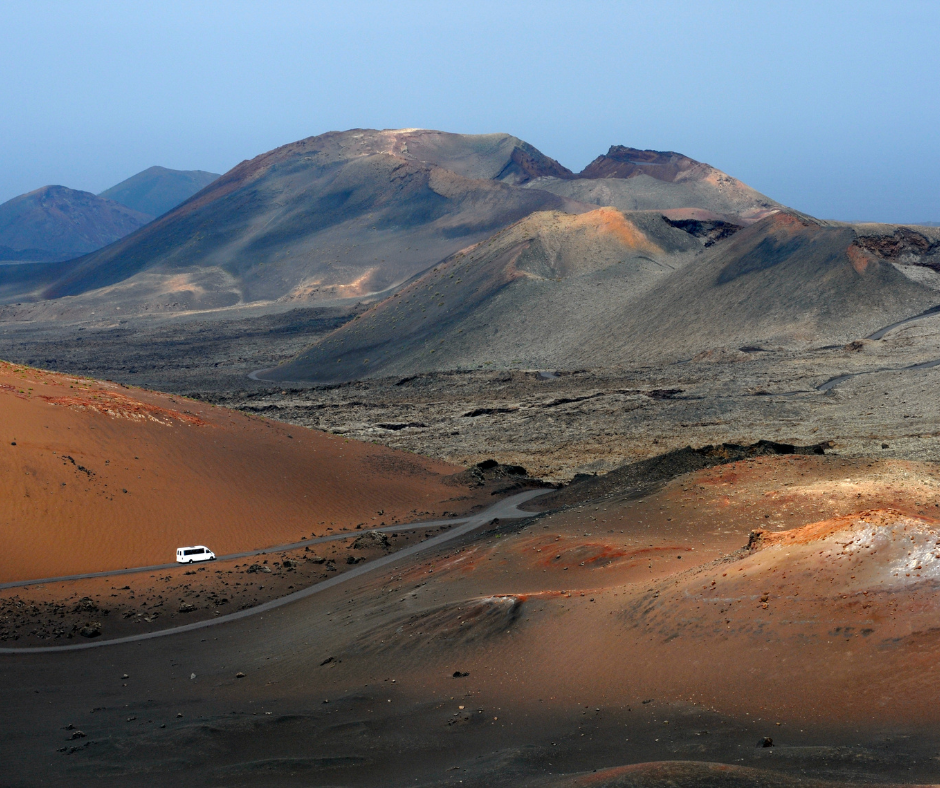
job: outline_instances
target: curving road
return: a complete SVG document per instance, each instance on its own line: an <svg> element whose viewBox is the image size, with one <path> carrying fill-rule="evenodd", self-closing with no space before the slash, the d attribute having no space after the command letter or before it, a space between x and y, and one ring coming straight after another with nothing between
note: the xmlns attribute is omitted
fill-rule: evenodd
<svg viewBox="0 0 940 788"><path fill-rule="evenodd" d="M901 367L882 367L854 373L847 373L832 377L816 387L817 391L826 392L847 381L856 377L882 372L895 371L905 371L931 368L940 366L940 359L908 365ZM876 340L881 340L891 331L901 326L935 316L940 315L940 304L921 313L886 326L866 336L865 339Z"/></svg>
<svg viewBox="0 0 940 788"><path fill-rule="evenodd" d="M463 523L472 518L462 517L395 525L341 532L321 537L249 551L217 556L217 560L228 560L246 558L301 548L311 545L356 537L361 534L373 532L396 532ZM0 590L41 584L124 575L160 570L165 570L189 566L174 561L170 563L53 577L8 582L0 584ZM202 567L212 565L208 562L193 563L192 567Z"/></svg>
<svg viewBox="0 0 940 788"><path fill-rule="evenodd" d="M902 320L882 328L865 337L866 339L877 340L883 339L885 335L894 329L903 325L914 322L940 314L940 305L936 305L921 313Z"/></svg>
<svg viewBox="0 0 940 788"><path fill-rule="evenodd" d="M552 490L528 490L501 500L470 518L420 523L407 526L388 526L371 531L388 531L406 527L419 528L437 524L463 523L440 535L358 566L307 588L253 607L211 619L157 631L108 640L58 646L11 648L0 648L0 654L30 654L75 651L146 640L209 627L263 613L318 593L403 559L434 548L464 535L494 519L518 519L532 517L536 514L518 509L520 504ZM352 536L346 534L298 543L286 547L298 546ZM281 547L224 557L229 558L256 555L286 548ZM81 577L92 577L126 574L128 570L76 576ZM179 566L174 564L137 569L133 571ZM23 581L22 584L51 581ZM356 531L356 535L369 531Z"/></svg>

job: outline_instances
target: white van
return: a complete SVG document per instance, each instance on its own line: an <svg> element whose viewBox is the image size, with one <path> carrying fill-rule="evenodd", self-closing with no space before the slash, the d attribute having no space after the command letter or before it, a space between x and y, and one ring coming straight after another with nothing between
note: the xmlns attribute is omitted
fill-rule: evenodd
<svg viewBox="0 0 940 788"><path fill-rule="evenodd" d="M213 560L217 559L215 554L205 546L179 547L176 552L176 561L179 563L189 563Z"/></svg>

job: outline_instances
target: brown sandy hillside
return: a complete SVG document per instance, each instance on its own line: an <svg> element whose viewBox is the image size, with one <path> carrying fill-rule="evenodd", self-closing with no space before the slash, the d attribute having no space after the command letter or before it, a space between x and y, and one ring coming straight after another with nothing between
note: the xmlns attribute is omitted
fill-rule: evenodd
<svg viewBox="0 0 940 788"><path fill-rule="evenodd" d="M209 785L387 785L394 785L537 786L776 787L937 783L938 707L934 699L937 679L938 473L935 464L816 455L761 456L683 474L638 497L633 479L529 521L490 523L466 537L279 608L211 628L81 652L9 655L0 662L3 707L18 724L0 743L14 784L30 785L37 772L62 784L150 785L155 773Z"/></svg>
<svg viewBox="0 0 940 788"><path fill-rule="evenodd" d="M638 707L646 699L783 722L772 734L791 735L814 720L832 725L917 719L923 724L940 719L931 689L937 681L936 587L940 576L940 526L936 517L940 479L932 465L793 455L745 460L680 476L639 499L627 488L582 501L529 524L419 562L400 578L402 587L425 579L419 594L403 609L377 599L357 640L335 654L344 660L345 676L368 675L378 657L390 675L446 676L446 666L457 665L471 676L464 689L487 696L497 686L507 724L518 723L528 702L545 714L552 710Z"/></svg>
<svg viewBox="0 0 940 788"><path fill-rule="evenodd" d="M182 399L93 380L65 376L0 362L0 472L4 493L0 500L4 544L0 556L0 582L173 562L176 546L204 544L221 554L268 546L358 525L419 519L416 515L458 509L463 489L444 480L459 468L404 453L265 420Z"/></svg>

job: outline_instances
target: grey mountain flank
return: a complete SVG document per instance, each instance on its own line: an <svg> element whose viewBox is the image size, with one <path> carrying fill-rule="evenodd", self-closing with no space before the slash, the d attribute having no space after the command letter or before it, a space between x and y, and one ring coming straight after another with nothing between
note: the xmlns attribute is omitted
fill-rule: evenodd
<svg viewBox="0 0 940 788"><path fill-rule="evenodd" d="M713 167L677 153L613 146L578 174L509 134L465 135L414 129L377 131L360 129L306 138L243 162L167 213L101 250L55 265L32 264L27 249L18 265L0 266L0 300L24 303L32 321L68 322L113 313L125 322L144 315L213 314L213 321L289 313L296 309L328 310L298 318L292 338L255 368L262 380L322 383L438 371L495 368L576 369L680 362L731 344L800 348L816 342L845 343L933 307L940 287L940 231L930 227L835 223L817 220L781 205ZM153 168L108 191L114 196L144 198L172 180L165 170ZM348 320L329 335L302 328L337 320L338 309Z"/></svg>
<svg viewBox="0 0 940 788"><path fill-rule="evenodd" d="M146 224L152 217L146 214L93 194L60 186L47 186L14 198L0 205L0 261L61 261L80 256L109 244Z"/></svg>
<svg viewBox="0 0 940 788"><path fill-rule="evenodd" d="M0 206L0 263L62 262L88 254L117 241L188 199L217 178L216 174L199 171L180 171L159 167L152 167L96 195L62 186L47 186L11 199ZM60 268L42 267L21 269L15 273L25 282L34 284L59 274Z"/></svg>
<svg viewBox="0 0 940 788"><path fill-rule="evenodd" d="M295 303L364 297L394 287L452 253L537 210L585 211L590 206L550 193L513 185L538 173L559 172L559 165L509 135L466 136L426 132L355 131L328 134L287 145L236 166L192 199L118 243L22 286L41 299L74 296L109 287L106 295L130 305L171 299L189 308L215 308L253 302Z"/></svg>
<svg viewBox="0 0 940 788"><path fill-rule="evenodd" d="M218 174L197 170L187 171L175 170L157 166L153 166L100 193L99 196L106 198L152 217L160 216L179 205L200 191L218 178Z"/></svg>
<svg viewBox="0 0 940 788"><path fill-rule="evenodd" d="M575 216L554 211L535 213L481 243L457 253L344 326L284 367L259 374L270 379L330 381L447 368L467 369L486 364L540 368L556 365L568 353L579 326L595 323L591 312L603 305L641 297L679 262L690 259L704 244L690 234L674 227L658 213L623 214L612 208L599 208Z"/></svg>
<svg viewBox="0 0 940 788"><path fill-rule="evenodd" d="M934 288L940 232L827 224L787 211L779 211L743 229L723 223L717 225L727 236L718 244L701 228L715 224L696 221L671 221L658 212L621 213L608 207L574 217L537 213L472 249L450 258L390 298L382 301L287 364L259 374L272 380L323 382L454 369L501 368L572 369L679 361L724 344L768 343L796 347L820 340L844 343L936 304L940 297Z"/></svg>
<svg viewBox="0 0 940 788"><path fill-rule="evenodd" d="M422 130L377 131L355 130L325 134L290 144L240 164L190 200L122 241L60 268L19 272L16 283L6 276L7 300L83 296L120 301L126 309L172 301L182 309L204 309L256 303L292 304L367 298L393 289L446 258L533 213L554 210L574 215L612 204L610 189L621 195L612 201L674 211L676 219L721 223L730 218L743 223L780 206L710 167L678 155L616 148L577 175L518 138L506 134L464 135ZM567 194L577 182L585 187L574 196ZM642 202L637 195L653 190Z"/></svg>
<svg viewBox="0 0 940 788"><path fill-rule="evenodd" d="M579 174L568 178L549 175L528 182L527 186L544 190L594 204L615 207L623 211L655 210L664 212L670 218L730 222L742 225L751 223L784 206L715 168L678 153L640 150L615 144L606 155L598 157Z"/></svg>

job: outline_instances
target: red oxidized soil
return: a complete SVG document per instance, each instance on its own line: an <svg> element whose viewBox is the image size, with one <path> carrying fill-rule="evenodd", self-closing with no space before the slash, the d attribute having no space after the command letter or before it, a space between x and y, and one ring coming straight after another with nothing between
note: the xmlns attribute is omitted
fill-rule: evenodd
<svg viewBox="0 0 940 788"><path fill-rule="evenodd" d="M455 486L445 478L460 469L448 464L238 413L182 398L0 363L0 474L5 492L0 498L0 520L4 525L4 548L0 553L0 582L173 562L177 546L205 543L219 555L275 545L346 529L410 521L465 510L478 502L463 488Z"/></svg>
<svg viewBox="0 0 940 788"><path fill-rule="evenodd" d="M862 724L940 719L932 689L940 679L936 622L940 617L940 533L936 517L940 476L933 466L916 463L799 456L767 458L712 469L680 478L643 500L603 500L542 517L523 530L428 558L397 578L407 591L402 598L414 624L396 636L395 605L382 636L383 667L401 676L449 675L446 668L457 663L474 676L475 689L497 692L504 703L591 707L614 703L627 706L649 697L794 725L809 722ZM429 620L417 610L448 610L509 596L516 600L512 608L494 609L470 623L439 611ZM754 530L763 531L764 540L747 549ZM419 668L412 649L423 648Z"/></svg>

